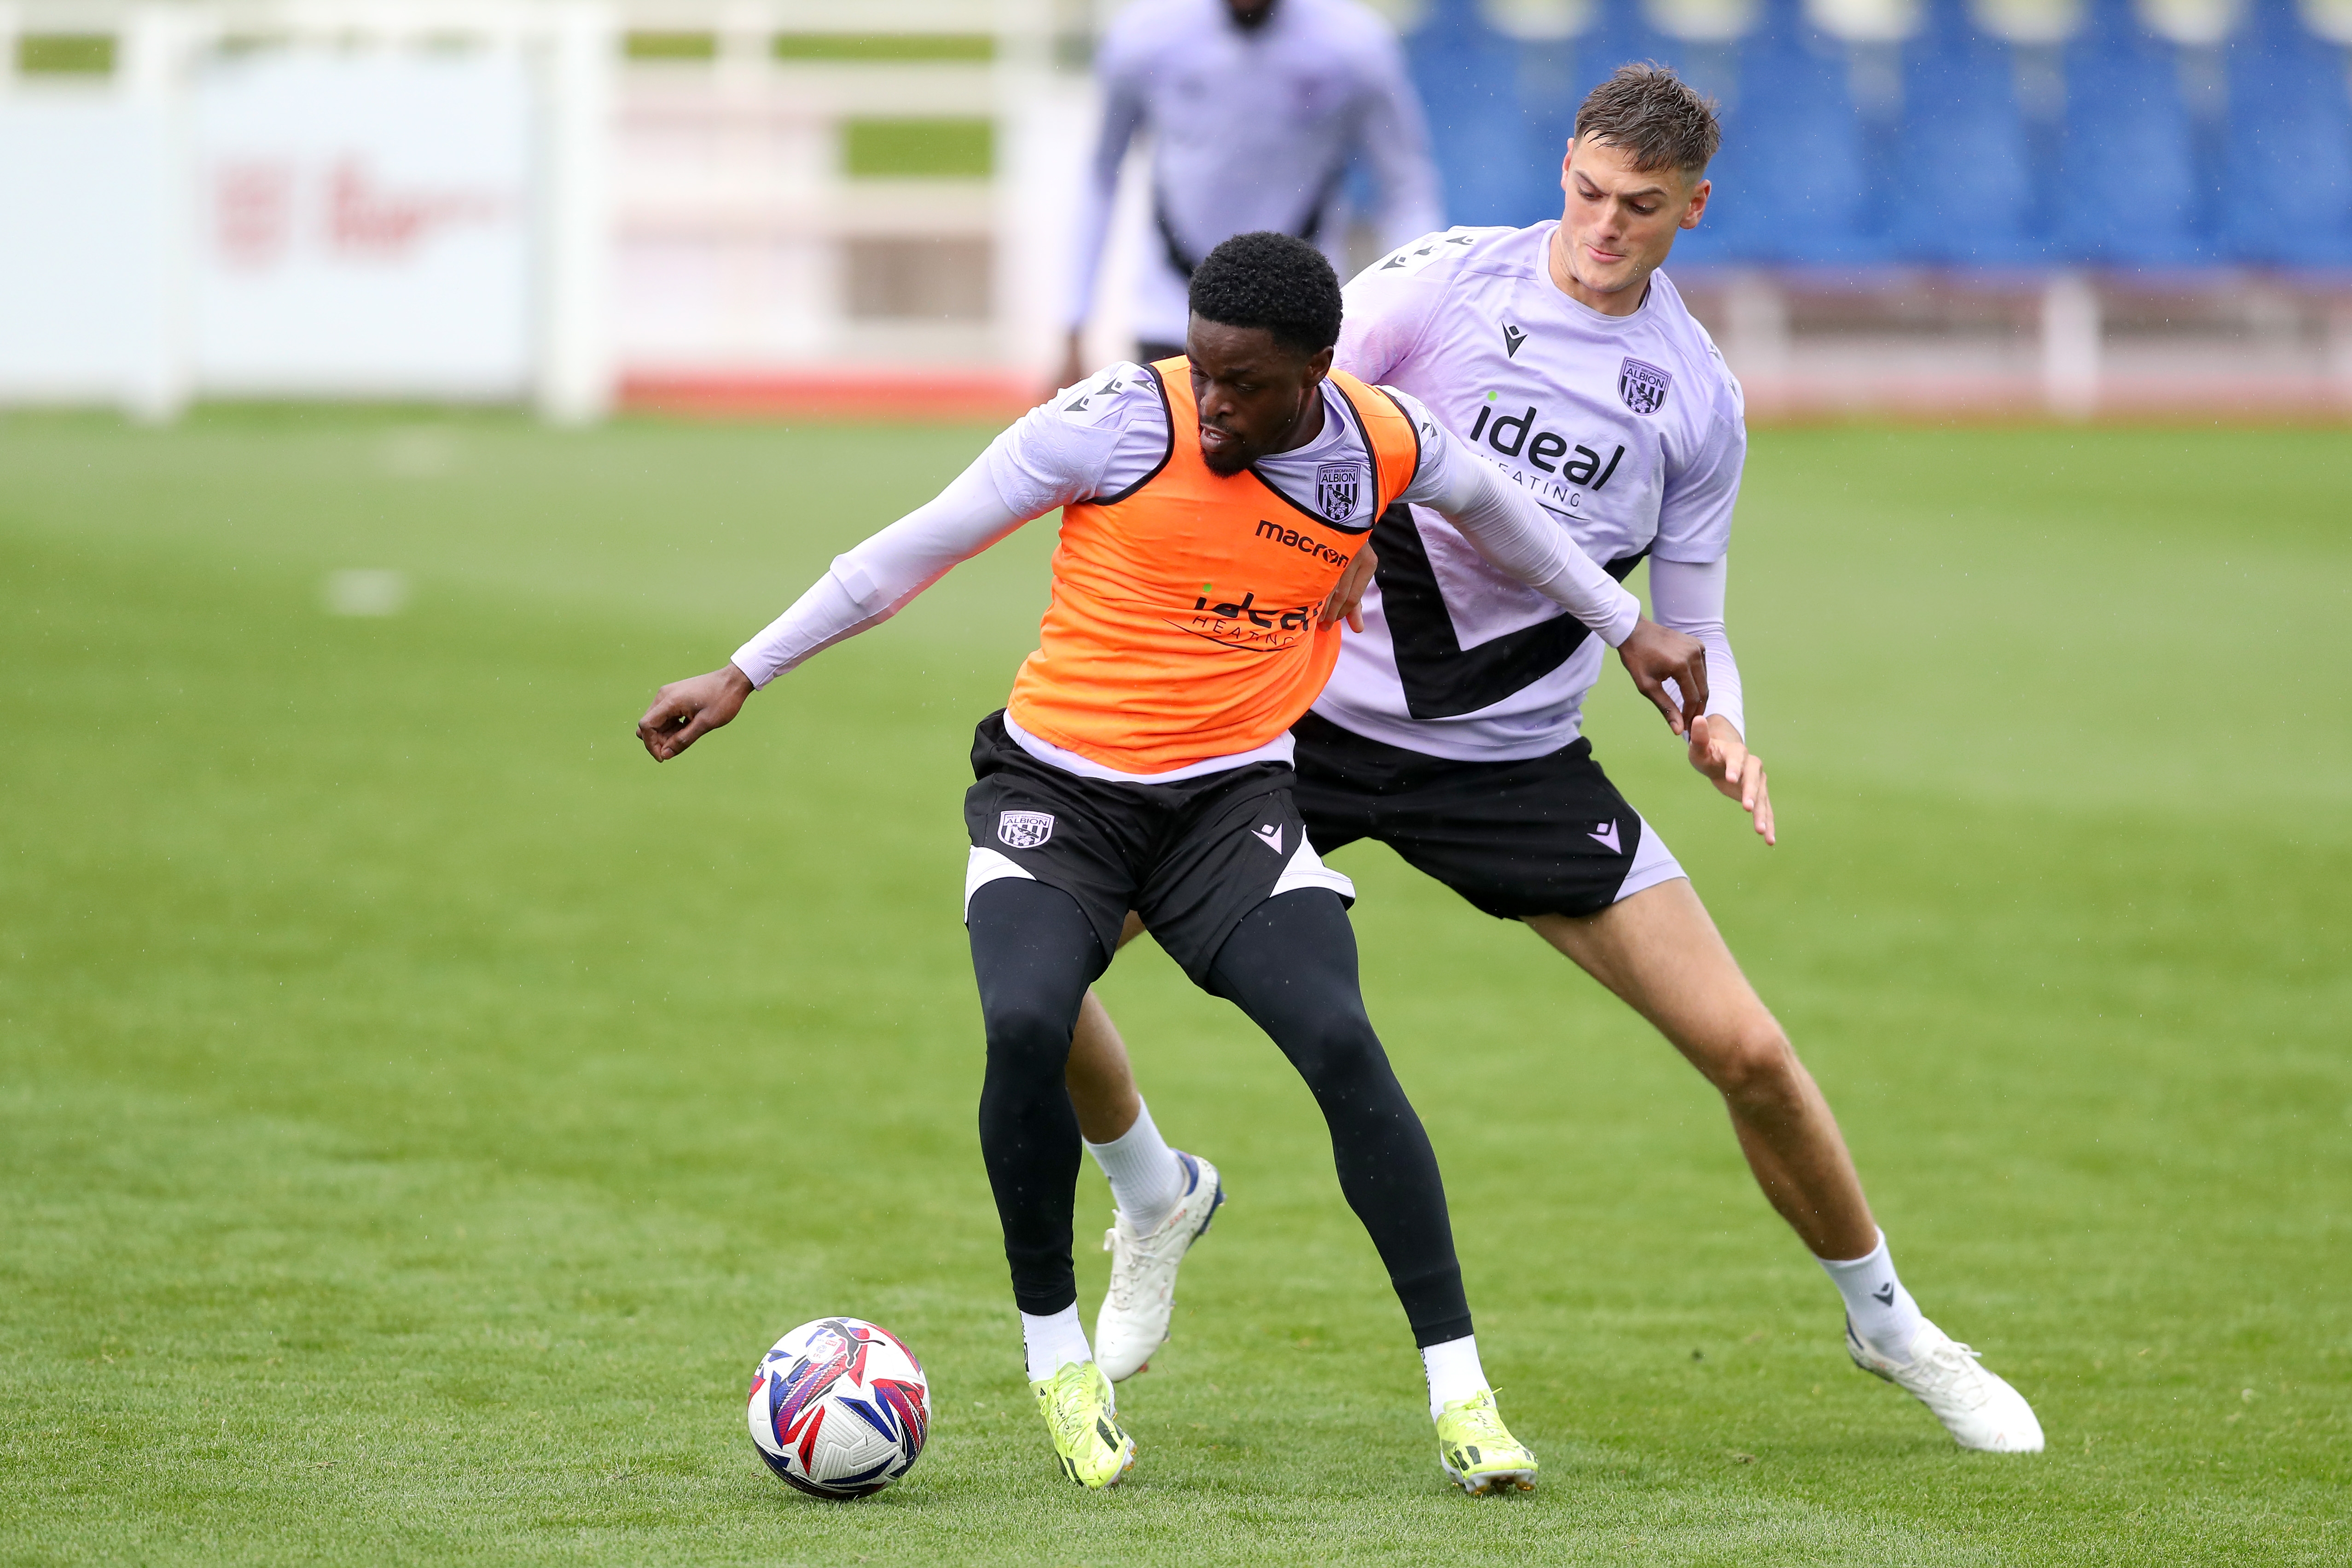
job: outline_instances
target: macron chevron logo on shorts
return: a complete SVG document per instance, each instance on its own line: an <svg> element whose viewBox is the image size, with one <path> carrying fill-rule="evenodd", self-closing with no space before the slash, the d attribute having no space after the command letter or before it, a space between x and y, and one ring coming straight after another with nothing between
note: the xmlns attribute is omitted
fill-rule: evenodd
<svg viewBox="0 0 2352 1568"><path fill-rule="evenodd" d="M1588 835L1605 847L1612 853L1622 853L1621 841L1618 824L1612 820L1598 826L1595 830L1589 830Z"/></svg>
<svg viewBox="0 0 2352 1568"><path fill-rule="evenodd" d="M1265 826L1252 829L1252 835L1279 856L1282 852L1285 829L1280 824Z"/></svg>
<svg viewBox="0 0 2352 1568"><path fill-rule="evenodd" d="M1001 842L1013 848L1033 848L1044 845L1052 837L1055 816L1049 813L1008 810L1001 813L997 835Z"/></svg>

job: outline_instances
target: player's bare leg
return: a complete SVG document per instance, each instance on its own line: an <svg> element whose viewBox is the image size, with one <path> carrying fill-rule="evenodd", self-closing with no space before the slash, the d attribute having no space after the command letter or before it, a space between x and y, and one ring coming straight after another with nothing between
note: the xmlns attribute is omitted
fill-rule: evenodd
<svg viewBox="0 0 2352 1568"><path fill-rule="evenodd" d="M1688 880L1676 878L1643 890L1594 915L1530 917L1528 925L1655 1026L1721 1093L1750 1168L1769 1200L1824 1266L1848 1303L1847 1346L1856 1364L1920 1397L1963 1447L1996 1451L2039 1451L2044 1444L2039 1423L2024 1398L1921 1315L1895 1276L1834 1116L1784 1033L1747 981Z"/></svg>
<svg viewBox="0 0 2352 1568"><path fill-rule="evenodd" d="M1125 1135L1134 1125L1144 1108L1124 1043L1106 1008L1090 987L1083 1003L1066 1073L1066 1084L1085 1140L1091 1144L1107 1144ZM1130 910L1118 940L1121 950L1145 930L1140 918Z"/></svg>
<svg viewBox="0 0 2352 1568"><path fill-rule="evenodd" d="M1108 1376L1118 1382L1147 1368L1150 1358L1168 1338L1177 1269L1192 1244L1206 1232L1224 1197L1220 1174L1206 1160L1169 1147L1149 1118L1122 1039L1105 1007L1090 988L1082 1004L1066 1070L1066 1085L1087 1148L1111 1184L1118 1212L1103 1245L1113 1256L1112 1278L1096 1328L1096 1356ZM1130 912L1119 942L1122 947L1143 930L1139 919Z"/></svg>
<svg viewBox="0 0 2352 1568"><path fill-rule="evenodd" d="M1066 1072L1066 1086L1084 1138L1089 1144L1108 1144L1122 1137L1134 1126L1144 1108L1124 1043L1106 1008L1090 988L1082 1005Z"/></svg>
<svg viewBox="0 0 2352 1568"><path fill-rule="evenodd" d="M1858 1258L1876 1247L1878 1232L1844 1142L1831 1110L1779 1025L1744 976L1690 883L1678 878L1645 889L1593 916L1533 916L1526 923L1651 1022L1722 1095L1743 1150L1764 1194L1815 1256L1833 1259Z"/></svg>

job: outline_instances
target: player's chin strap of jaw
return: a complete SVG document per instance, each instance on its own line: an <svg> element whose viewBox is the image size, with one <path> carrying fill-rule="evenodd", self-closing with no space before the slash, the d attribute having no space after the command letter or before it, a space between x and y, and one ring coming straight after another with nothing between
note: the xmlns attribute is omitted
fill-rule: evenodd
<svg viewBox="0 0 2352 1568"><path fill-rule="evenodd" d="M1612 647L1621 645L1633 631L1642 613L1639 600L1580 548L1566 529L1554 521L1534 500L1472 452L1457 444L1447 463L1452 489L1434 503L1488 563L1559 604Z"/></svg>

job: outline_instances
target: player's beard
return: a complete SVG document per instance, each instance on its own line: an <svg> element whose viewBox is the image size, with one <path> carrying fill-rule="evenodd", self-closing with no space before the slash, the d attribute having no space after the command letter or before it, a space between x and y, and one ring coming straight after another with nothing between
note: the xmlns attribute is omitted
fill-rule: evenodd
<svg viewBox="0 0 2352 1568"><path fill-rule="evenodd" d="M1258 454L1236 445L1213 453L1203 447L1202 454L1204 466L1220 478L1230 478L1249 469Z"/></svg>

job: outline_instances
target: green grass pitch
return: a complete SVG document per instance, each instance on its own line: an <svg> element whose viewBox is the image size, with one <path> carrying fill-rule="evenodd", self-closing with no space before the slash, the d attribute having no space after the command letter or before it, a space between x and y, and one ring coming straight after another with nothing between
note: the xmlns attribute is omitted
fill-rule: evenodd
<svg viewBox="0 0 2352 1568"><path fill-rule="evenodd" d="M1908 1280L1927 1310L2035 1399L2052 1444L2039 1458L1961 1455L1913 1402L1846 1364L1832 1291L1751 1187L1711 1093L1634 1019L1522 931L1483 918L1377 847L1347 851L1371 1009L1444 1160L1487 1369L1546 1469L1534 1496L1472 1503L1442 1484L1402 1319L1333 1182L1319 1119L1273 1049L1140 942L1105 982L1162 1127L1223 1165L1234 1201L1186 1271L1175 1339L1123 1401L1142 1451L1130 1485L1088 1497L1057 1479L1028 1397L972 1121L981 1058L958 910L970 727L1002 699L1043 600L1045 523L951 577L895 623L755 699L736 728L657 769L629 733L656 683L715 666L848 542L928 494L985 440L976 428L619 426L568 435L503 418L249 411L152 432L63 416L0 421L0 664L13 733L0 769L0 1560L11 1563L2342 1563L2352 1442L2352 446L2339 431L1761 431L1736 552L1734 626L1784 835L1768 853L1694 776L1613 669L1591 723L1601 758L1679 853L1837 1107ZM789 1494L751 1457L740 1402L753 1360L787 1326L841 1311L888 1324L927 1361L939 1414L929 1452L902 1488L849 1507ZM405 570L412 601L386 619L329 616L321 579L352 566ZM1099 1300L1108 1194L1089 1170L1079 1198L1084 1308Z"/></svg>

